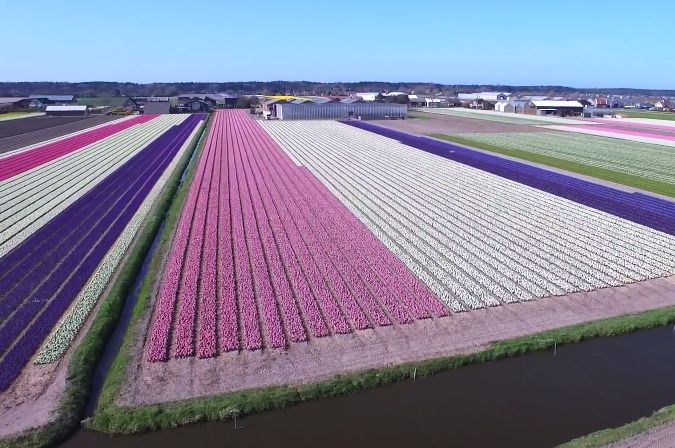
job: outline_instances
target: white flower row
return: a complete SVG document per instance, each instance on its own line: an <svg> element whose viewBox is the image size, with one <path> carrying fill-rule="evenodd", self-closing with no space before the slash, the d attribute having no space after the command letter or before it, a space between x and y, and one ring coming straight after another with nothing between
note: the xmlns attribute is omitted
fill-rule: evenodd
<svg viewBox="0 0 675 448"><path fill-rule="evenodd" d="M570 161L627 174L670 183L675 183L675 160L672 149L661 145L639 143L592 135L583 135L548 133L514 133L492 134L464 134L460 136L472 141L493 145L513 150L520 150Z"/></svg>
<svg viewBox="0 0 675 448"><path fill-rule="evenodd" d="M145 147L156 138L177 122L175 118L151 120L152 125L140 125L112 137L82 152L73 153L73 159L60 159L53 167L48 164L36 172L21 174L12 184L0 186L0 198L9 197L0 207L0 256L4 255L22 242L50 220L89 191L102 180ZM29 195L22 195L19 200L15 195L18 184L22 188L33 188ZM24 175L29 179L23 179Z"/></svg>
<svg viewBox="0 0 675 448"><path fill-rule="evenodd" d="M471 308L613 286L665 275L675 269L675 238L568 200L408 147L388 138L334 122L281 122L263 124L270 134L300 163L305 165L320 179L420 278L454 309Z"/></svg>
<svg viewBox="0 0 675 448"><path fill-rule="evenodd" d="M97 269L47 339L35 360L35 364L46 364L58 360L67 350L90 314L119 264L162 190L189 146L195 137L201 126L200 122L162 174L126 227L99 265Z"/></svg>

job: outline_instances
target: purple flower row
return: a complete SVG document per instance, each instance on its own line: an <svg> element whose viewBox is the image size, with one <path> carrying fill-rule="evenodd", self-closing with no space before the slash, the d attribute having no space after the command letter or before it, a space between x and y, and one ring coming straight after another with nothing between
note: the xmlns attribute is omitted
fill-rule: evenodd
<svg viewBox="0 0 675 448"><path fill-rule="evenodd" d="M136 211L199 120L195 116L165 133L105 179L84 196L70 206L58 217L45 225L0 261L1 265L23 280L5 292L3 299L17 305L0 326L0 391L5 390L15 379L79 292ZM63 231L64 223L73 222L81 220L84 225L75 226L73 232ZM8 266L6 260L18 262L18 265ZM36 246L41 247L39 251L32 249Z"/></svg>

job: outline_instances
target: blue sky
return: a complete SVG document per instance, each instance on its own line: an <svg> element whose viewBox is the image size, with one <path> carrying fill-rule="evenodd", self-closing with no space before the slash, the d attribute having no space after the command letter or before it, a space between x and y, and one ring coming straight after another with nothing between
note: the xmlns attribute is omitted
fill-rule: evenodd
<svg viewBox="0 0 675 448"><path fill-rule="evenodd" d="M675 3L668 1L578 0L564 1L388 1L250 0L162 1L0 0L0 81L80 81L95 80L139 82L277 80L349 81L371 80L432 82L466 84L494 83L530 85L566 85L582 87L631 87L675 89Z"/></svg>

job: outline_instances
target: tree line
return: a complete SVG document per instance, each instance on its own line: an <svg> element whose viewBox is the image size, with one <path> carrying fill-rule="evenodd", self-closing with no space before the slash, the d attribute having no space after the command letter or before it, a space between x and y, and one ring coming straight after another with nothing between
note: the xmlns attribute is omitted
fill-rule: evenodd
<svg viewBox="0 0 675 448"><path fill-rule="evenodd" d="M197 82L153 83L106 82L96 81L79 83L61 82L0 82L0 97L25 96L32 94L71 94L82 97L153 96L174 96L180 93L228 93L238 95L258 94L275 95L319 95L326 96L352 94L359 92L399 92L423 94L438 94L455 95L459 93L482 91L499 91L546 94L553 93L562 94L585 93L656 96L675 96L675 90L616 88L584 89L564 86L528 86L506 85L456 85L433 83L367 81L343 83L326 83L306 81L275 81L221 82L217 83Z"/></svg>

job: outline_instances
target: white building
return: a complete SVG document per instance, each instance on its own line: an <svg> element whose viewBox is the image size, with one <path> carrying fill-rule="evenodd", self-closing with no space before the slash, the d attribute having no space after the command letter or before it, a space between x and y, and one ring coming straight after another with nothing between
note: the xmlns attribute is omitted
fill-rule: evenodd
<svg viewBox="0 0 675 448"><path fill-rule="evenodd" d="M457 98L461 101L468 101L477 100L481 99L487 101L507 101L511 99L512 93L508 92L478 92L474 93L459 93Z"/></svg>

